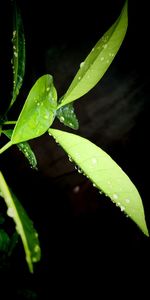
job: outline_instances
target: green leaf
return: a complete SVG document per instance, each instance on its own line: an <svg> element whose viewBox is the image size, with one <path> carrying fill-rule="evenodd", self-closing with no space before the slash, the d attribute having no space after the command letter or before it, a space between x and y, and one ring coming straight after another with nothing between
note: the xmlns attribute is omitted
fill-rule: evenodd
<svg viewBox="0 0 150 300"><path fill-rule="evenodd" d="M120 15L114 24L110 28L97 43L85 60L85 61L80 64L80 68L68 89L66 93L62 98L62 102L58 107L65 105L77 99L85 94L95 86L102 77L112 62L120 47L124 39L127 29L128 22L127 9L127 1L126 1Z"/></svg>
<svg viewBox="0 0 150 300"><path fill-rule="evenodd" d="M24 155L28 161L30 165L33 169L37 170L37 162L36 157L28 142L21 142L23 143L19 143L16 145L19 149ZM3 130L3 132L10 140L12 135L13 130L9 129L10 130Z"/></svg>
<svg viewBox="0 0 150 300"><path fill-rule="evenodd" d="M79 128L79 124L78 120L74 111L73 103L70 103L64 106L59 108L56 112L57 117L60 121L60 122L69 127L76 130Z"/></svg>
<svg viewBox="0 0 150 300"><path fill-rule="evenodd" d="M129 178L124 172L110 156L104 152L104 151L88 140L77 135L53 129L49 129L49 132L56 140L68 154L69 156L88 178L92 181L94 185L104 193L123 211L138 225L145 235L149 236L148 230L146 225L143 206L142 203L141 198L136 188Z"/></svg>
<svg viewBox="0 0 150 300"><path fill-rule="evenodd" d="M34 85L31 90L26 100L18 119L12 135L11 142L13 144L15 144L32 139L41 135L45 133L51 125L54 119L57 105L57 95L56 90L53 84L53 80L52 76L47 74L39 78Z"/></svg>
<svg viewBox="0 0 150 300"><path fill-rule="evenodd" d="M24 75L25 71L25 42L23 25L22 20L19 9L14 4L14 12L13 31L12 43L13 45L13 56L12 60L13 70L13 94L11 102L9 108L12 106L16 99L23 82Z"/></svg>
<svg viewBox="0 0 150 300"><path fill-rule="evenodd" d="M32 221L31 221L21 204L16 197L10 190L1 172L0 173L0 190L2 194L8 208L7 213L8 216L13 218L14 221L16 225L16 230L20 236L21 237L25 252L26 256L26 260L30 271L32 274L33 270L33 263L39 261L41 256L41 252L39 244L38 235L35 229L34 229Z"/></svg>

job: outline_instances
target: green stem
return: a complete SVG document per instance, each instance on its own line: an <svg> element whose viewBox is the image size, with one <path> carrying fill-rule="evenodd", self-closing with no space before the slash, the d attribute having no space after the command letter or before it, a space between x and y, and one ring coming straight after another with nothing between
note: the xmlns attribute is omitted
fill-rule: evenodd
<svg viewBox="0 0 150 300"><path fill-rule="evenodd" d="M5 125L9 125L16 124L16 121L6 121L2 124Z"/></svg>
<svg viewBox="0 0 150 300"><path fill-rule="evenodd" d="M12 146L12 142L10 140L8 143L3 146L0 150L0 154L1 154L10 147Z"/></svg>

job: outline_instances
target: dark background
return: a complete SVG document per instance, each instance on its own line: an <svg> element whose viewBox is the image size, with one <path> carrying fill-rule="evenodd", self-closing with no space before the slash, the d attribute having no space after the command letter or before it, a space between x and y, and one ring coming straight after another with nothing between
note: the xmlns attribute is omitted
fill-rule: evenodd
<svg viewBox="0 0 150 300"><path fill-rule="evenodd" d="M1 168L8 182L26 209L39 233L42 251L42 261L36 265L34 275L29 275L24 258L21 242L17 247L7 266L2 272L5 299L8 294L14 295L15 299L47 299L68 296L71 300L74 296L92 292L91 299L96 299L95 292L99 298L104 293L105 299L110 291L113 296L120 296L119 287L125 291L140 293L141 282L145 281L144 292L149 281L150 251L149 239L142 234L135 224L115 207L110 200L99 194L89 181L76 171L62 150L46 134L41 137L30 142L37 156L39 168L38 172L29 168L21 153L14 147L5 152L0 160ZM80 100L75 102L75 108L80 124L80 129L76 133L89 139L109 153L112 157L124 170L136 185L143 200L148 228L150 228L149 181L149 91L150 78L149 73L149 28L148 5L147 1L137 1L129 0L129 27L124 41L114 61L98 85ZM30 89L38 77L48 73L52 74L59 96L63 95L78 69L79 64L86 56L97 41L116 19L125 1L93 1L88 3L83 1L54 3L50 1L39 2L30 0L18 2L22 14L26 39L26 70L24 83L17 101L10 115L10 119L16 118L25 100ZM11 46L12 14L11 1L4 1L0 13L1 50L0 69L1 88L0 95L1 106L5 109L5 102L9 101L11 90L11 68L9 62L11 55ZM72 131L56 121L53 126L66 130ZM4 286L13 282L11 291ZM2 145L7 141L2 137Z"/></svg>

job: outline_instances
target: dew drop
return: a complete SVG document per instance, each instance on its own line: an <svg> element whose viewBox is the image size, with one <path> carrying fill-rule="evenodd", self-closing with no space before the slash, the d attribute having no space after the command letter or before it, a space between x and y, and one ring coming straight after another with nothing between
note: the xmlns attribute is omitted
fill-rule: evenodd
<svg viewBox="0 0 150 300"><path fill-rule="evenodd" d="M118 195L117 194L113 194L113 199L118 199ZM118 204L119 206L119 203Z"/></svg>
<svg viewBox="0 0 150 300"><path fill-rule="evenodd" d="M74 187L73 190L74 193L78 193L80 189L80 185L79 187L78 185Z"/></svg>
<svg viewBox="0 0 150 300"><path fill-rule="evenodd" d="M12 207L9 207L7 210L7 215L10 217L14 217L14 211Z"/></svg>
<svg viewBox="0 0 150 300"><path fill-rule="evenodd" d="M82 169L81 169L77 166L75 166L75 169L79 172L77 173L81 173L79 174L83 173Z"/></svg>
<svg viewBox="0 0 150 300"><path fill-rule="evenodd" d="M32 257L32 262L37 262L37 258L36 257Z"/></svg>
<svg viewBox="0 0 150 300"><path fill-rule="evenodd" d="M128 203L131 201L127 198L126 200L125 198L125 202Z"/></svg>
<svg viewBox="0 0 150 300"><path fill-rule="evenodd" d="M70 155L68 155L69 161L72 162L73 162L73 161Z"/></svg>
<svg viewBox="0 0 150 300"><path fill-rule="evenodd" d="M108 45L106 43L105 45L104 43L103 48L106 49Z"/></svg>
<svg viewBox="0 0 150 300"><path fill-rule="evenodd" d="M80 64L80 68L82 68L83 67L85 62L81 62Z"/></svg>
<svg viewBox="0 0 150 300"><path fill-rule="evenodd" d="M104 59L104 57L101 57L101 61L105 60Z"/></svg>
<svg viewBox="0 0 150 300"><path fill-rule="evenodd" d="M121 211L124 211L125 209L125 207L121 205L120 207Z"/></svg>
<svg viewBox="0 0 150 300"><path fill-rule="evenodd" d="M69 124L72 128L73 126L73 125L70 121Z"/></svg>
<svg viewBox="0 0 150 300"><path fill-rule="evenodd" d="M46 90L47 92L50 91L50 87L47 87Z"/></svg>
<svg viewBox="0 0 150 300"><path fill-rule="evenodd" d="M34 248L34 252L36 252L36 253L40 251L40 249L39 245L36 245Z"/></svg>
<svg viewBox="0 0 150 300"><path fill-rule="evenodd" d="M13 33L13 38L14 38L16 34L16 30L14 30Z"/></svg>
<svg viewBox="0 0 150 300"><path fill-rule="evenodd" d="M15 50L14 52L14 55L17 59L18 55L18 54Z"/></svg>
<svg viewBox="0 0 150 300"><path fill-rule="evenodd" d="M97 163L97 159L96 158L92 158L91 160L93 165L96 165Z"/></svg>
<svg viewBox="0 0 150 300"><path fill-rule="evenodd" d="M97 184L93 183L93 187L96 187L96 185Z"/></svg>
<svg viewBox="0 0 150 300"><path fill-rule="evenodd" d="M65 120L63 116L61 116L60 119L61 122L65 122L63 121Z"/></svg>
<svg viewBox="0 0 150 300"><path fill-rule="evenodd" d="M49 116L48 115L44 115L44 119L49 119Z"/></svg>
<svg viewBox="0 0 150 300"><path fill-rule="evenodd" d="M79 76L78 79L79 81L81 78L81 76Z"/></svg>

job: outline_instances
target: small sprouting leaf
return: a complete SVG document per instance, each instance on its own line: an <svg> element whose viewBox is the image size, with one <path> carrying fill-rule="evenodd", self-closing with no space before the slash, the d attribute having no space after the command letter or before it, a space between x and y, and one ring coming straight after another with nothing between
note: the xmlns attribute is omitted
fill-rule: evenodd
<svg viewBox="0 0 150 300"><path fill-rule="evenodd" d="M78 120L74 111L73 103L70 103L66 105L62 107L61 107L56 111L56 115L60 121L61 122L65 125L73 129L77 130L79 128L79 124Z"/></svg>
<svg viewBox="0 0 150 300"><path fill-rule="evenodd" d="M13 144L15 144L32 139L41 135L45 133L51 125L54 119L57 105L57 95L56 90L53 84L53 79L51 75L47 74L48 75L44 75L38 79L32 88L26 100L18 119L12 135L11 142Z"/></svg>
<svg viewBox="0 0 150 300"><path fill-rule="evenodd" d="M15 145L19 148L19 149L24 155L28 161L30 165L33 169L37 170L37 162L36 157L28 142L22 142ZM13 130L11 129L7 130L3 130L3 132L10 140L12 135Z"/></svg>
<svg viewBox="0 0 150 300"><path fill-rule="evenodd" d="M16 230L20 236L23 244L26 256L26 260L30 271L32 274L33 270L33 263L40 261L41 253L38 237L38 234L34 228L32 222L25 211L21 204L16 197L10 190L1 172L0 173L0 189L6 204L8 208L7 211L7 216L12 217L16 225Z"/></svg>
<svg viewBox="0 0 150 300"><path fill-rule="evenodd" d="M65 105L77 99L85 94L95 86L102 77L112 62L120 47L124 39L127 29L128 22L127 9L127 1L126 1L120 15L116 21L103 36L97 43L85 60L85 61L80 64L80 68L68 89L64 96L62 97L62 101L58 107Z"/></svg>
<svg viewBox="0 0 150 300"><path fill-rule="evenodd" d="M13 72L13 94L11 102L9 108L12 106L16 99L23 82L24 75L25 71L25 42L23 25L21 15L19 10L17 6L15 4L14 6L14 13L13 32L12 42L13 46L13 56L12 60Z"/></svg>
<svg viewBox="0 0 150 300"><path fill-rule="evenodd" d="M98 189L104 193L123 211L138 225L145 235L149 236L149 235L145 220L144 211L141 198L136 188L130 179L111 157L105 152L97 146L88 140L74 134L61 131L49 128L49 132L57 141L68 154L75 163L82 171L93 183Z"/></svg>

